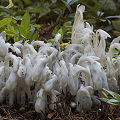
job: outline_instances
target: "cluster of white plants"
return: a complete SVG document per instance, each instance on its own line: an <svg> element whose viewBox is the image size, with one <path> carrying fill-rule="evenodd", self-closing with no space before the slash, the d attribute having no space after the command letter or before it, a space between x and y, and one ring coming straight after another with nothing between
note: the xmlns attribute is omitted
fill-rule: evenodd
<svg viewBox="0 0 120 120"><path fill-rule="evenodd" d="M30 45L27 40L22 44L23 41L16 42L12 45L8 43L5 43L6 37L6 33L2 32L0 36L0 102L2 103L5 101L7 104L12 105L15 103L21 105L25 105L26 102L32 102L35 106L35 110L38 112L42 111L45 112L45 108L49 106L50 109L54 109L55 104L58 100L58 95L62 94L66 95L68 92L74 97L74 101L71 101L71 107L76 107L77 110L82 113L87 112L85 111L90 110L93 104L99 104L100 102L94 94L95 91L99 91L103 88L111 89L112 90L117 91L119 86L118 86L120 71L120 56L113 58L114 54L114 49L116 48L120 51L120 37L114 39L111 44L108 52L105 51L106 45L105 39L111 36L103 30L99 29L95 32L93 30L93 26L90 26L88 22L84 23L83 17L83 13L86 7L82 5L78 5L76 11L75 18L72 31L72 38L71 36L72 44L68 45L64 51L60 51L60 43L59 43L61 36L59 33L55 36L54 41L54 45L49 43L45 43L42 41L32 41ZM38 52L34 47L38 47L39 48ZM48 100L48 95L50 96L50 100Z"/></svg>

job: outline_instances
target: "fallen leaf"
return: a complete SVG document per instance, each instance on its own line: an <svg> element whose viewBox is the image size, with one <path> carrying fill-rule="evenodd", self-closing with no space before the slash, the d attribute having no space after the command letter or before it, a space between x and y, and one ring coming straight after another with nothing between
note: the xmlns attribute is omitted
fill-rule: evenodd
<svg viewBox="0 0 120 120"><path fill-rule="evenodd" d="M115 36L120 36L120 32L116 31L114 33Z"/></svg>
<svg viewBox="0 0 120 120"><path fill-rule="evenodd" d="M107 98L108 98L107 94L103 91L102 90L102 94Z"/></svg>
<svg viewBox="0 0 120 120"><path fill-rule="evenodd" d="M115 109L116 109L115 105L110 105L110 112L111 114L114 110Z"/></svg>
<svg viewBox="0 0 120 120"><path fill-rule="evenodd" d="M48 120L49 119L50 119L54 116L55 112L53 112L47 115Z"/></svg>
<svg viewBox="0 0 120 120"><path fill-rule="evenodd" d="M120 120L120 118L116 118L115 120Z"/></svg>

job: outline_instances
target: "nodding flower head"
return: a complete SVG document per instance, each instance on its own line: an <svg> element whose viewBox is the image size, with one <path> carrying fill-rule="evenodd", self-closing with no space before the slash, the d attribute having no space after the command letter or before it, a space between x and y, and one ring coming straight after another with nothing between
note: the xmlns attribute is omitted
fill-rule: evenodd
<svg viewBox="0 0 120 120"><path fill-rule="evenodd" d="M99 36L103 39L107 39L108 37L111 38L111 37L108 33L101 29L98 29L96 32L97 37L99 37Z"/></svg>
<svg viewBox="0 0 120 120"><path fill-rule="evenodd" d="M3 58L7 55L8 51L8 50L7 46L5 42L6 38L6 32L4 30L0 35L0 57L4 57Z"/></svg>

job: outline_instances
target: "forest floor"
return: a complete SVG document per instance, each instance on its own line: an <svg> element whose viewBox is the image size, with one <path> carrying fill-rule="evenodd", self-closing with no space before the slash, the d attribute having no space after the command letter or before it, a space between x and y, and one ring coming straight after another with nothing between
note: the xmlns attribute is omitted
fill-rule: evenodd
<svg viewBox="0 0 120 120"><path fill-rule="evenodd" d="M80 113L75 112L75 110L71 109L69 105L68 106L65 102L63 103L62 103L54 109L54 111L49 112L46 114L40 113L36 113L34 109L29 106L29 107L27 106L19 108L12 107L4 105L1 105L0 108L0 120L120 120L120 107L118 106L109 105L104 103L98 108L94 108L90 111L83 115L78 114Z"/></svg>

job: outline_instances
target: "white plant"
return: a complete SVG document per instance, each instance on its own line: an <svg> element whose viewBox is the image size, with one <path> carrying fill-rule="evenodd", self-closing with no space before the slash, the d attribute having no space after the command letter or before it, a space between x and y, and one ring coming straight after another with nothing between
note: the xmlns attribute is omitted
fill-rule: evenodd
<svg viewBox="0 0 120 120"><path fill-rule="evenodd" d="M80 113L84 113L89 110L91 109L92 105L91 93L92 94L94 93L89 92L89 90L85 87L82 85L81 86L77 93L76 97L77 109ZM90 89L93 90L92 86Z"/></svg>
<svg viewBox="0 0 120 120"><path fill-rule="evenodd" d="M74 99L74 101L71 101L71 107L76 108L79 112L83 113L91 109L92 105L97 105L101 103L94 94L95 91L99 91L99 94L103 87L109 89L117 91L119 86L118 87L120 72L120 56L114 57L114 49L120 49L119 37L113 40L111 44L108 52L105 51L106 47L106 43L105 41L110 35L104 31L99 29L94 33L93 27L88 22L84 23L83 17L83 13L85 10L85 6L81 5L82 6L78 5L77 8L71 36L72 44L69 44L64 51L60 51L60 40L61 36L59 33L55 36L54 41L54 45L49 43L45 43L42 41L33 41L30 43L27 42L30 40L24 41L20 41L16 42L12 45L9 43L5 43L6 37L6 33L3 31L0 35L0 101L2 104L5 100L9 105L14 105L14 102L20 105L25 105L26 102L34 103L36 112L45 112L47 107L54 110L55 104L58 100L57 95L65 95L69 92ZM39 46L38 51L33 47ZM51 98L48 101L48 95ZM21 43L24 42L24 45Z"/></svg>
<svg viewBox="0 0 120 120"><path fill-rule="evenodd" d="M8 50L7 46L5 42L6 38L6 32L4 30L0 35L0 57L4 58L8 52Z"/></svg>

